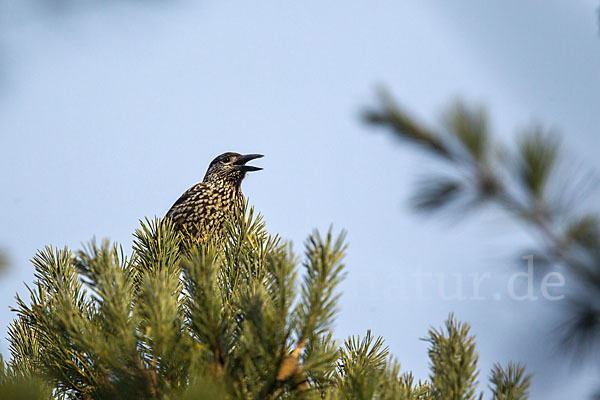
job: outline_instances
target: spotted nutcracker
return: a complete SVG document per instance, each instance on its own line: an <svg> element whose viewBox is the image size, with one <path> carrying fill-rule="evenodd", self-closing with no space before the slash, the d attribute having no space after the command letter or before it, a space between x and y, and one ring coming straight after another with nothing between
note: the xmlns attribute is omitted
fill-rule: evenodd
<svg viewBox="0 0 600 400"><path fill-rule="evenodd" d="M186 191L173 205L167 213L166 216L172 219L178 231L186 231L193 236L199 238L203 237L209 232L220 229L226 217L232 213L243 197L241 190L241 183L247 172L261 170L262 168L246 165L248 161L264 156L260 154L251 154L243 155L232 152L227 152L215 158L210 164L202 182L195 185Z"/></svg>

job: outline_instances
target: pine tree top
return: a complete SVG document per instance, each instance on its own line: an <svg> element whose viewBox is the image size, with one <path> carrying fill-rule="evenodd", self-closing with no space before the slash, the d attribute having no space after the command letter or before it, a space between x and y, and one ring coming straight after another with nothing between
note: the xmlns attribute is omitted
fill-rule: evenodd
<svg viewBox="0 0 600 400"><path fill-rule="evenodd" d="M305 242L302 260L294 255L286 242L266 232L263 220L252 208L245 207L226 223L225 233L199 241L176 232L170 219L144 220L135 235L132 255L126 257L120 245L92 242L79 252L48 247L34 256L35 282L28 287L29 300L17 295L16 317L9 328L11 359L0 363L0 390L7 399L188 399L197 398L222 399L472 399L476 393L477 361L474 340L467 325L448 320L445 331L430 331L431 380L417 383L409 372L401 372L381 337L374 337L369 330L365 336L350 337L341 345L333 339L333 327L340 293L336 290L344 275L345 235L312 233ZM493 370L492 382L495 399L522 399L526 397L506 397L505 393L526 393L529 382L521 367L510 365L506 373L500 366Z"/></svg>

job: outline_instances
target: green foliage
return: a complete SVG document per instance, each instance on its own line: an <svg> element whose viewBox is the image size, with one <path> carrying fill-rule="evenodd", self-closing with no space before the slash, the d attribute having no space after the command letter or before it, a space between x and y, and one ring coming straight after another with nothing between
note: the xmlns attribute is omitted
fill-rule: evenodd
<svg viewBox="0 0 600 400"><path fill-rule="evenodd" d="M459 102L452 105L444 115L444 125L437 130L415 122L408 112L396 104L389 94L383 93L378 106L365 112L365 120L372 124L388 128L393 136L415 145L440 162L444 172L428 174L419 184L413 197L413 203L417 210L431 213L444 211L460 217L485 205L493 206L516 220L533 233L538 244L537 248L524 250L521 254L534 255L534 262L537 267L563 268L578 285L577 290L568 297L571 307L564 325L564 343L575 346L580 353L590 354L589 345L597 345L600 332L600 220L595 213L588 210L583 197L589 180L570 175L566 178L559 173L563 157L557 135L538 126L533 126L520 132L513 149L492 141L487 114L481 107L469 107Z"/></svg>
<svg viewBox="0 0 600 400"><path fill-rule="evenodd" d="M431 362L431 382L433 398L448 400L472 400L476 398L476 380L478 375L477 366L478 357L475 348L475 342L474 337L469 335L469 326L465 323L457 323L451 314L445 325L445 330L430 329L428 341L430 344L429 355Z"/></svg>
<svg viewBox="0 0 600 400"><path fill-rule="evenodd" d="M418 211L427 212L431 212L436 211L450 204L460 195L462 190L461 183L453 178L445 177L437 177L434 179L424 179L420 182L416 193L413 197L413 204Z"/></svg>
<svg viewBox="0 0 600 400"><path fill-rule="evenodd" d="M503 369L501 365L495 364L492 370L490 380L492 384L492 388L493 400L526 400L531 380L531 376L525 374L525 367L520 364L509 363L507 368Z"/></svg>
<svg viewBox="0 0 600 400"><path fill-rule="evenodd" d="M389 357L389 349L384 346L384 341L382 337L373 338L370 330L362 339L358 336L347 339L341 349L335 373L337 393L338 398L353 399L429 399L429 386L425 383L415 384L411 374L400 374L400 366Z"/></svg>
<svg viewBox="0 0 600 400"><path fill-rule="evenodd" d="M363 116L369 123L381 126L394 126L393 132L397 137L420 145L424 148L440 156L449 159L453 159L454 155L444 142L437 137L437 135L419 123L407 113L400 111L400 108L386 91L380 90L381 110L367 110Z"/></svg>
<svg viewBox="0 0 600 400"><path fill-rule="evenodd" d="M550 178L557 160L558 152L558 143L553 135L544 132L542 128L535 127L524 132L520 140L518 148L519 154L518 173L524 188L528 191L530 195L538 199L543 197L546 184Z"/></svg>
<svg viewBox="0 0 600 400"><path fill-rule="evenodd" d="M302 323L298 335L300 340L309 339L312 334L320 336L330 325L336 312L336 305L340 294L335 294L333 290L341 280L343 267L341 263L346 247L343 242L345 235L341 235L334 241L330 232L324 241L316 231L306 242L307 261L304 265L306 273L302 287L303 300L298 309L299 319Z"/></svg>
<svg viewBox="0 0 600 400"><path fill-rule="evenodd" d="M1 355L0 357L0 392L2 399L15 400L37 400L48 399L51 395L51 389L43 380L21 375L6 366Z"/></svg>
<svg viewBox="0 0 600 400"><path fill-rule="evenodd" d="M373 338L369 330L363 340L359 337L352 337L345 341L343 348L341 350L338 365L338 376L340 378L341 390L349 395L353 395L359 398L374 398L382 381L381 377L386 375L386 363L389 353L389 349L384 346L383 337ZM365 375L364 371L369 371Z"/></svg>
<svg viewBox="0 0 600 400"><path fill-rule="evenodd" d="M444 118L447 129L460 143L463 150L465 150L465 156L471 157L475 162L486 163L490 145L489 141L488 122L487 113L483 108L475 109L471 109L461 102L455 102L449 109Z"/></svg>
<svg viewBox="0 0 600 400"><path fill-rule="evenodd" d="M416 382L410 372L401 372L399 364L391 358L382 338L373 336L369 330L364 337L350 337L341 347L333 340L332 325L336 317L339 294L336 289L344 275L344 233L336 237L330 232L323 236L316 232L307 239L302 262L297 258L286 243L266 232L264 221L251 209L243 208L227 225L222 233L197 241L175 233L170 220L144 220L134 235L133 255L126 257L121 247L106 241L99 244L92 242L79 252L47 247L33 258L36 280L29 290L29 301L17 295L16 317L9 328L11 358L8 362L0 361L0 391L3 399L261 399L380 399L433 400L450 393L461 398L470 398L477 373L474 362L461 369L451 361L458 357L474 357L474 344L465 327L450 320L447 334L431 330L432 382ZM503 394L515 375L509 374L507 383L497 390Z"/></svg>

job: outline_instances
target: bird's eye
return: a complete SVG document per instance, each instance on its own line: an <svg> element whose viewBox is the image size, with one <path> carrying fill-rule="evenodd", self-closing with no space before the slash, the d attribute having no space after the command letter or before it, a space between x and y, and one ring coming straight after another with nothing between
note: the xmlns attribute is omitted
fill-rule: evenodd
<svg viewBox="0 0 600 400"><path fill-rule="evenodd" d="M221 161L223 163L228 163L230 162L230 158L228 157L224 157L226 158L222 158Z"/></svg>

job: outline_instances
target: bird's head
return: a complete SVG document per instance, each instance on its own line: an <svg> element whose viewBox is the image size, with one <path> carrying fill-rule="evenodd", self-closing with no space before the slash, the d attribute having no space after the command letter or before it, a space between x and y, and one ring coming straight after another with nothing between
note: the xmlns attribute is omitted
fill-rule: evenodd
<svg viewBox="0 0 600 400"><path fill-rule="evenodd" d="M228 152L220 155L211 162L204 178L204 182L217 181L227 181L235 184L239 184L245 176L246 172L261 170L263 168L247 165L245 164L254 159L264 157L260 154L248 154L244 155L233 152Z"/></svg>

